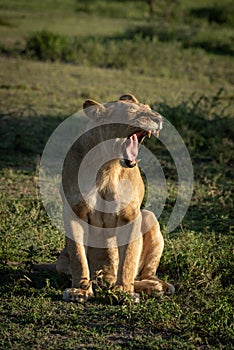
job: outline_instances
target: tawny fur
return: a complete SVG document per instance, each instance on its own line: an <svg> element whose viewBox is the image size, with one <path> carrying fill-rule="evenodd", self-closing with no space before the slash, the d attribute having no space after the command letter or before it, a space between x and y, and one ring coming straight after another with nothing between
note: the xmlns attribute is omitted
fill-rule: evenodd
<svg viewBox="0 0 234 350"><path fill-rule="evenodd" d="M112 139L116 132L107 126L100 131L93 130L72 146L66 157L63 172L63 187L62 196L64 203L64 222L66 233L66 244L58 259L57 266L57 272L72 275L72 286L64 291L64 300L71 301L84 301L93 296L91 279L95 272L102 270L104 280L116 285L122 290L131 294L144 292L151 295L155 292L164 293L170 293L174 291L173 286L157 278L156 273L163 250L164 243L157 219L152 212L145 210L139 210L144 196L144 186L138 166L131 168L123 166L119 159L113 159L104 164L97 174L96 189L87 195L87 201L82 197L77 182L77 171L87 151L87 144L91 148L101 142L101 138L104 134L107 139ZM139 103L133 95L123 95L118 102L111 102L103 105L91 100L84 102L84 111L93 124L99 125L99 119L108 118L108 123L121 115L120 120L128 121L145 129L150 119L160 120L161 116L154 112L147 106ZM91 204L97 202L97 193L106 201L118 200L115 214L93 210ZM117 243L108 245L104 248L96 248L89 245L89 240L96 234L95 230L90 229L90 225L99 228L99 233L104 227L103 234L100 239L105 243L109 240ZM118 190L118 185L122 180L129 181L131 185L131 201L126 205L124 196L120 197ZM126 237L121 238L113 234L115 228L122 227L127 224ZM116 136L127 138L127 129L125 125L117 130L123 134ZM113 147L119 147L121 153L122 144L118 143L117 137ZM129 244L124 241L129 236ZM81 220L77 220L76 216Z"/></svg>

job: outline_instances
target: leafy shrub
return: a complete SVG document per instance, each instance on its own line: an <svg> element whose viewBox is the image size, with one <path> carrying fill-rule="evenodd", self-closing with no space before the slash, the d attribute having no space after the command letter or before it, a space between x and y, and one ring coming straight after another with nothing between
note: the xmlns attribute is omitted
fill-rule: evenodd
<svg viewBox="0 0 234 350"><path fill-rule="evenodd" d="M93 37L72 37L56 34L45 30L32 34L26 41L26 46L24 52L31 57L34 57L40 60L59 61L90 65L101 67L114 68L120 69L133 67L139 69L144 73L151 72L158 69L159 59L159 49L161 57L167 46L159 46L160 42L173 44L183 48L189 48L191 47L202 48L209 52L230 55L234 54L234 39L231 31L225 29L211 31L204 27L190 27L186 25L176 26L150 24L151 25L138 26L125 32L124 34L113 37L103 37L99 36ZM172 56L171 46L167 45L168 52Z"/></svg>
<svg viewBox="0 0 234 350"><path fill-rule="evenodd" d="M46 31L43 30L32 35L27 39L25 53L40 60L44 60L70 62L81 64L88 64L101 67L116 68L122 68L130 66L135 62L137 66L140 66L145 59L146 52L147 54L147 60L155 59L155 53L149 45L147 39L146 41L139 37L134 40L126 39L120 40L117 38L108 39L110 38L92 37L83 38L77 37L71 38L63 36Z"/></svg>
<svg viewBox="0 0 234 350"><path fill-rule="evenodd" d="M33 34L27 39L26 44L26 49L25 49L28 54L41 60L49 60L53 61L66 59L70 51L70 44L69 39L65 36L53 33L46 30L42 30Z"/></svg>
<svg viewBox="0 0 234 350"><path fill-rule="evenodd" d="M176 26L165 24L155 25L157 24L149 24L151 25L139 26L132 29L126 31L125 36L127 38L133 40L140 37L144 40L148 39L152 42L157 41L169 43L170 42L181 42L184 48L195 47L204 49L208 52L219 54L232 55L234 54L234 39L233 32L228 30L217 28L209 28L204 24L203 26L199 25L190 26L186 25L176 25Z"/></svg>

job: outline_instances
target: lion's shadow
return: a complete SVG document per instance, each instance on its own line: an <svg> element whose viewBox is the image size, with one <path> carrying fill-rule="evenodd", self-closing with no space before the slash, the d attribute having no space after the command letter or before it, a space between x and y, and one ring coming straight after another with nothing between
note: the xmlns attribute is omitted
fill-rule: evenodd
<svg viewBox="0 0 234 350"><path fill-rule="evenodd" d="M60 276L55 272L39 271L29 271L24 269L20 267L15 268L7 265L0 267L0 280L1 290L2 294L9 295L19 296L34 297L38 295L42 295L49 298L53 301L58 301L62 299L62 291L69 286L71 282L69 278L64 276Z"/></svg>

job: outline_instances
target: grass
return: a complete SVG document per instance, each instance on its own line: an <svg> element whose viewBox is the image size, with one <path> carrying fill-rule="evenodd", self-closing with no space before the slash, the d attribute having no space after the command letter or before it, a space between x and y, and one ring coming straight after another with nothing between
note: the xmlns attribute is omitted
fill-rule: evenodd
<svg viewBox="0 0 234 350"><path fill-rule="evenodd" d="M115 1L108 7L106 1L88 1L87 6L77 1L52 1L34 2L10 0L1 2L0 35L0 198L1 221L0 226L1 243L0 250L0 348L7 349L232 349L233 337L233 222L231 217L233 205L232 181L233 165L233 35L231 3L227 0L218 5L213 1L176 1L170 9L166 0L157 2L154 18L150 18L147 4L138 0L135 7L131 1ZM126 92L130 92L163 114L177 129L188 147L194 167L194 192L188 211L182 223L174 232L166 233L165 228L176 199L177 189L177 173L169 152L158 143L148 142L147 146L156 154L166 176L168 196L164 210L159 219L165 239L165 249L159 269L159 276L175 284L176 292L174 296L149 298L142 295L140 304L133 304L126 295L119 295L110 285L97 290L97 298L84 305L61 302L61 294L67 283L54 274L31 272L32 263L54 261L63 247L63 234L52 224L41 203L38 185L38 169L41 155L47 139L60 122L81 108L84 99L92 98L102 102L114 99ZM156 204L153 187L149 187L148 206L153 210ZM35 53L37 48L43 48L44 57ZM30 40L34 42L34 48L29 48Z"/></svg>

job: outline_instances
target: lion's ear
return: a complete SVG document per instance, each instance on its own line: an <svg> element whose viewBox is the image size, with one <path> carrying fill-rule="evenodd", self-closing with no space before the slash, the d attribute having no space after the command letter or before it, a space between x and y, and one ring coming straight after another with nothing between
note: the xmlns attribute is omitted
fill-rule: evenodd
<svg viewBox="0 0 234 350"><path fill-rule="evenodd" d="M139 102L135 96L131 94L124 94L126 95L122 95L120 98L120 100L125 100L137 103L139 103Z"/></svg>
<svg viewBox="0 0 234 350"><path fill-rule="evenodd" d="M90 118L92 119L101 117L104 115L105 111L105 107L101 104L93 100L86 100L83 104L84 113Z"/></svg>

